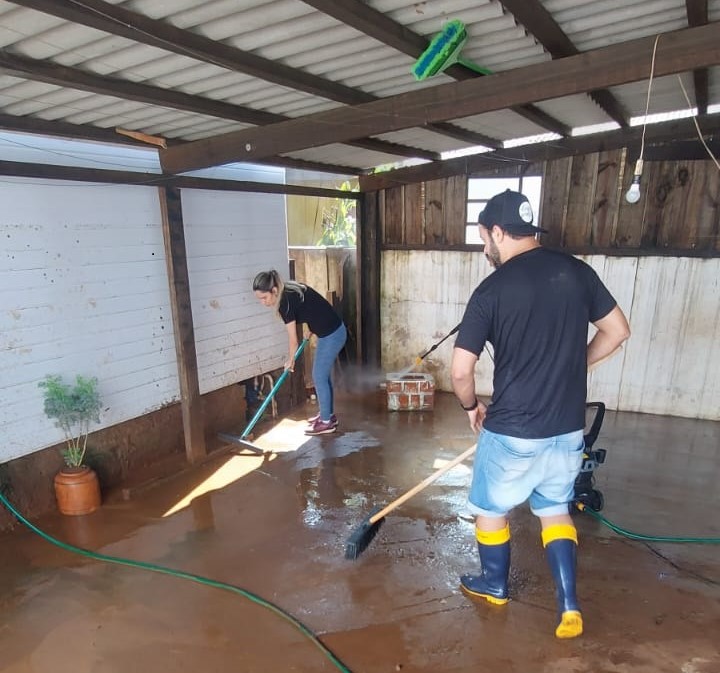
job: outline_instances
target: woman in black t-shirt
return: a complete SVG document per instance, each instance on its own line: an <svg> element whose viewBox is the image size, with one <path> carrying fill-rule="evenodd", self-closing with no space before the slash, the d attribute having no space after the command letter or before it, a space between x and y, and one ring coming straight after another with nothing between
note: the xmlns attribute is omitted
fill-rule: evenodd
<svg viewBox="0 0 720 673"><path fill-rule="evenodd" d="M331 375L334 362L346 341L347 334L345 325L330 303L310 286L292 281L283 282L276 270L258 273L253 282L253 290L257 298L264 306L276 307L287 328L289 355L284 367L293 372L294 366L293 356L298 347L297 324L306 323L311 334L318 336L312 374L319 405L319 414L309 420L309 426L305 433L309 435L329 434L336 431L338 423L334 410L333 388Z"/></svg>

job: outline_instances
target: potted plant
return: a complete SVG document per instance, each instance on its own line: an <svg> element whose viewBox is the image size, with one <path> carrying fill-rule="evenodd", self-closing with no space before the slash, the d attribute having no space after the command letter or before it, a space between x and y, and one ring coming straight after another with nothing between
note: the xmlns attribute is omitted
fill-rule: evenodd
<svg viewBox="0 0 720 673"><path fill-rule="evenodd" d="M55 491L59 510L65 514L76 515L87 514L96 510L101 504L99 483L96 472L84 463L87 446L87 437L91 422L98 422L101 405L100 395L97 389L97 379L76 376L75 384L65 384L60 376L46 376L38 385L43 388L44 412L64 432L66 445L62 452L65 465L56 475L54 481Z"/></svg>

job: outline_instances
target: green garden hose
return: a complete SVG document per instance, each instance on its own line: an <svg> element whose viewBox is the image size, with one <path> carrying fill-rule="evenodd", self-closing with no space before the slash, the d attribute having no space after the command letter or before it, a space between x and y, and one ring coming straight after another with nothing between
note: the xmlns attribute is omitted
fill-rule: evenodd
<svg viewBox="0 0 720 673"><path fill-rule="evenodd" d="M682 543L690 544L720 544L720 538L706 537L684 537L662 536L651 536L632 532L613 523L598 512L589 507L587 507L582 503L576 503L576 506L579 510L588 514L618 534L631 539L648 542Z"/></svg>
<svg viewBox="0 0 720 673"><path fill-rule="evenodd" d="M350 669L345 666L307 627L294 617L277 606L253 593L236 586L201 576L153 564L94 552L68 544L54 538L35 526L22 516L8 501L0 491L0 502L24 525L50 543L64 550L89 558L114 564L132 567L167 575L191 581L208 586L236 593L269 610L290 623L296 628L316 646L335 667L343 673L351 673Z"/></svg>

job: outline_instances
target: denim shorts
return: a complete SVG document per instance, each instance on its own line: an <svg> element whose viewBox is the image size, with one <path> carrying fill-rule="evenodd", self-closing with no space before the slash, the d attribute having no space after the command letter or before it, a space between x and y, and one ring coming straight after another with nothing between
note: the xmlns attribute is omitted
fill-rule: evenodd
<svg viewBox="0 0 720 673"><path fill-rule="evenodd" d="M497 434L483 428L479 437L474 461L473 476L469 497L469 510L476 515L494 517L506 515L512 508L528 500L533 513L539 516L554 516L569 513L569 502L573 499L575 481L582 465L584 444L582 430L544 439L523 439Z"/></svg>

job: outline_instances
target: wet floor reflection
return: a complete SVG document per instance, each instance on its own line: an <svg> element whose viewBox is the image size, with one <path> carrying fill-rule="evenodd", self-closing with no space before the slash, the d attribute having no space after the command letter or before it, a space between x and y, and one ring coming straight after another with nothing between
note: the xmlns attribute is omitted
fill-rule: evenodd
<svg viewBox="0 0 720 673"><path fill-rule="evenodd" d="M269 452L263 457L226 454L138 494L130 501L110 500L93 516L73 518L49 517L39 523L57 537L110 554L162 564L239 585L277 603L315 630L354 672L504 671L643 673L715 673L720 667L716 634L720 632L720 597L717 548L642 544L623 540L584 515L577 515L580 534L579 590L586 612L587 634L577 643L557 643L553 637L554 603L537 521L525 507L511 514L511 603L502 609L472 602L457 591L458 575L478 567L472 519L465 508L471 461L457 467L389 515L375 540L356 562L344 560L346 539L374 507L388 504L475 442L452 396L437 395L434 412L387 412L381 395L369 392L337 400L342 432L320 437L304 437L304 419L313 408L297 410L279 429L262 435ZM0 539L0 578L0 672L5 673L123 672L194 671L331 670L314 649L283 621L248 601L210 589L72 557L20 529ZM597 472L597 485L605 494L607 516L629 527L662 533L687 532L719 536L715 484L720 474L720 424L609 412L596 446L608 449L607 461Z"/></svg>

